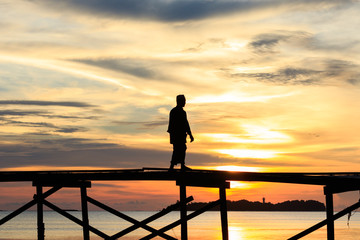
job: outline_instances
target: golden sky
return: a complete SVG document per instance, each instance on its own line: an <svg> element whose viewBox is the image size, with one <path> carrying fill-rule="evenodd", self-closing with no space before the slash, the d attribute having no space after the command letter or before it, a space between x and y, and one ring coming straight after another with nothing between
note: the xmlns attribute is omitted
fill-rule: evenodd
<svg viewBox="0 0 360 240"><path fill-rule="evenodd" d="M187 100L186 111L196 141L188 145L187 164L195 168L215 168L235 165L246 171L265 171L300 172L358 171L360 149L358 104L360 100L360 34L358 30L360 6L359 1L283 0L252 1L232 0L217 1L197 0L147 0L104 1L70 0L55 1L37 0L1 0L0 5L0 144L0 170L39 170L168 167L172 150L167 133L168 113L175 104L176 94L185 94ZM267 195L269 200L278 201L299 198L294 194L281 192L282 186L255 183L241 186L229 194L237 199L247 195L249 200L260 200ZM149 183L149 192L142 197L128 191L128 196L141 199L140 204L154 198L166 198L169 203L176 199L177 188L169 183L159 186ZM105 183L98 195L105 199L106 192L119 193L128 187ZM304 188L304 198L322 199L322 191L312 191L316 187ZM168 198L162 190L165 186L171 193Z"/></svg>

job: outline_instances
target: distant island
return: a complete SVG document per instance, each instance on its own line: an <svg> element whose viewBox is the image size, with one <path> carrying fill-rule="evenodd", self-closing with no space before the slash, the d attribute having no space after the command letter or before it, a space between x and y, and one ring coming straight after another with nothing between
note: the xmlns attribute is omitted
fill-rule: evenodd
<svg viewBox="0 0 360 240"><path fill-rule="evenodd" d="M325 211L325 206L323 203L313 200L297 200L287 201L279 203L274 204L269 202L264 202L266 201L261 202L257 201L253 202L246 200L240 200L238 201L227 201L227 205L228 211ZM194 211L201 208L207 204L206 202L194 202L187 205L187 209L190 211ZM213 211L219 211L219 206L218 206L210 210Z"/></svg>

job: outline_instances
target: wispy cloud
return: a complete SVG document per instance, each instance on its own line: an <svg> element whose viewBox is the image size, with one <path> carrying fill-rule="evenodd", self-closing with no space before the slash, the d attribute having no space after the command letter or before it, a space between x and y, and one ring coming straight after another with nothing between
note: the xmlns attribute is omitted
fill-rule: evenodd
<svg viewBox="0 0 360 240"><path fill-rule="evenodd" d="M281 84L302 85L317 85L322 83L320 75L323 72L310 69L292 68L284 68L286 69L281 69L275 73L271 72L265 73L251 73L239 74L235 74L235 76L247 77L254 78L260 81L269 82L277 84Z"/></svg>
<svg viewBox="0 0 360 240"><path fill-rule="evenodd" d="M85 110L83 113L77 112L77 114L71 113L63 113L64 109L73 108L79 108L83 110L89 109L96 110L97 106L81 102L72 102L50 101L15 100L0 100L0 107L6 108L4 110L0 110L0 125L5 126L9 129L15 129L18 131L21 129L28 129L25 131L44 133L63 133L68 134L78 132L84 132L89 130L85 127L77 124L76 121L85 120L94 120L98 118L92 114L94 112L88 113ZM32 107L40 108L45 110L32 110ZM18 109L8 109L12 107L16 105ZM54 122L53 119L61 119L61 121ZM48 107L56 107L50 109Z"/></svg>
<svg viewBox="0 0 360 240"><path fill-rule="evenodd" d="M264 33L257 36L249 43L249 47L256 53L271 53L276 52L279 45L283 43L287 43L293 45L295 45L306 48L311 40L311 34L306 32L300 31L277 31L273 33Z"/></svg>
<svg viewBox="0 0 360 240"><path fill-rule="evenodd" d="M75 107L87 107L85 108L91 107L95 107L95 105L87 104L89 103L79 102L66 102L48 101L44 101L24 100L0 100L0 105L26 105L45 106L56 106Z"/></svg>
<svg viewBox="0 0 360 240"><path fill-rule="evenodd" d="M41 130L43 133L44 129L48 129L48 131L51 131L63 133L67 133L82 132L86 131L86 128L82 127L74 127L58 126L54 124L45 122L36 122L22 121L3 118L1 119L0 120L0 126L14 127L28 127L34 130L34 128L39 128L43 129Z"/></svg>
<svg viewBox="0 0 360 240"><path fill-rule="evenodd" d="M56 2L56 6L69 10L74 9L80 12L87 12L93 14L98 14L104 16L137 18L144 19L157 19L163 21L180 21L205 18L211 16L232 13L238 11L242 11L249 10L256 7L266 5L268 6L272 4L265 2L231 1L207 1L197 0L175 1L150 0L144 1L135 0L113 1L103 1L97 0L93 1L79 0L67 0L60 3ZM47 4L46 1L36 1L45 4Z"/></svg>
<svg viewBox="0 0 360 240"><path fill-rule="evenodd" d="M68 10L75 10L79 12L86 12L103 16L137 18L144 19L152 19L164 21L182 21L202 19L214 16L245 12L248 11L265 9L271 7L278 7L285 6L294 7L302 9L307 9L314 6L332 6L354 1L347 0L337 1L327 1L321 0L311 1L305 0L291 1L281 0L259 1L238 1L234 0L218 1L188 0L183 1L175 0L168 1L158 0L149 0L143 1L139 0L107 1L95 0L91 1L81 0L66 0L59 2L54 2L50 5L47 1L41 0L36 0L36 2L51 6L55 4L58 7Z"/></svg>
<svg viewBox="0 0 360 240"><path fill-rule="evenodd" d="M164 120L152 121L138 121L140 122L132 121L113 121L113 123L121 125L141 125L145 127L153 127L160 126L168 124L168 120L166 119L162 119Z"/></svg>
<svg viewBox="0 0 360 240"><path fill-rule="evenodd" d="M34 115L38 115L43 114L48 112L45 111L30 111L14 110L0 110L0 116L23 116Z"/></svg>
<svg viewBox="0 0 360 240"><path fill-rule="evenodd" d="M105 59L77 59L72 61L74 61L86 64L103 68L118 72L121 72L135 76L147 79L159 79L159 77L164 78L164 77L159 76L160 74L153 70L153 66L151 66L151 59L144 60L128 59L130 58L124 59L112 59L114 58Z"/></svg>

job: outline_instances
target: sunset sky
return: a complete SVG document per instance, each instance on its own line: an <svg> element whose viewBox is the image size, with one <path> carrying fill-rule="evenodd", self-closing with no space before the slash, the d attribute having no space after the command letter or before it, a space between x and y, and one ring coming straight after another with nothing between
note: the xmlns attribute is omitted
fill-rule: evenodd
<svg viewBox="0 0 360 240"><path fill-rule="evenodd" d="M190 167L203 169L236 166L243 171L303 172L360 171L360 113L358 106L360 102L360 2L347 0L254 0L250 1L240 0L124 0L120 1L82 0L0 0L0 170L44 170L169 167L172 148L167 131L168 116L178 94L185 94L187 101L186 109L195 140L189 144L186 162ZM90 191L101 200L119 204L120 208L148 209L155 207L159 209L178 200L178 189L173 182L138 183L107 182L95 184ZM228 191L229 200L245 199L261 201L262 196L273 202L291 199L323 199L322 187L260 183L234 183L235 188ZM31 198L33 191L30 183L18 184L0 184L6 194L0 201L0 208L10 208ZM195 201L207 201L210 195L217 196L213 190L196 189ZM63 194L59 201L65 202L67 194ZM71 190L64 190L71 196Z"/></svg>

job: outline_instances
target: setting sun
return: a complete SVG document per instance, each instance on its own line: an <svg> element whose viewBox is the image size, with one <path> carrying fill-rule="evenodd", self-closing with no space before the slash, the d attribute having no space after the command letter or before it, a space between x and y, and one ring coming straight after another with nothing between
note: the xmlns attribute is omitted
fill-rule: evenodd
<svg viewBox="0 0 360 240"><path fill-rule="evenodd" d="M256 172L260 171L260 168L253 167L239 166L231 165L227 165L229 166L219 166L214 169L218 170L227 171L246 172ZM239 181L231 181L231 189L247 189L252 187L252 184L247 183Z"/></svg>

